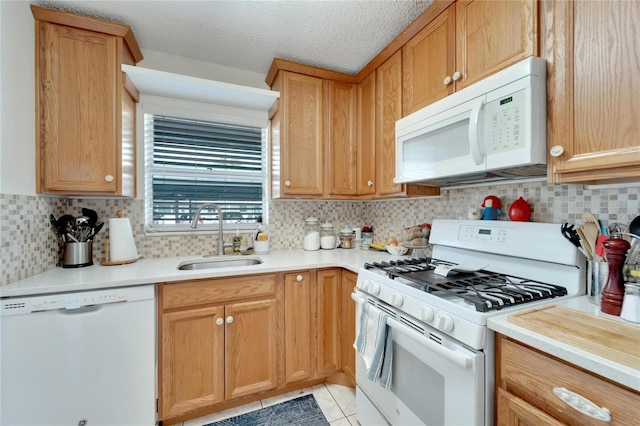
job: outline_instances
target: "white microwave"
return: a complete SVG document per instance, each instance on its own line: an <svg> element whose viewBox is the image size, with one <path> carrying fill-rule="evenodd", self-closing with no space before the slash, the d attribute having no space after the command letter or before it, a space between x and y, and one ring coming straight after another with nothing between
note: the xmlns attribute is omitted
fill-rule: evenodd
<svg viewBox="0 0 640 426"><path fill-rule="evenodd" d="M546 176L546 60L536 57L530 57L401 119L396 122L396 172L395 183L421 183L432 186L441 186L510 179Z"/></svg>

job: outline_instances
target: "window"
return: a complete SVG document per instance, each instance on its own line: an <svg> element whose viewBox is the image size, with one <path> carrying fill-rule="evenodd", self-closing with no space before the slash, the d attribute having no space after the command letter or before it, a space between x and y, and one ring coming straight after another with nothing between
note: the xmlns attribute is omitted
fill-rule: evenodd
<svg viewBox="0 0 640 426"><path fill-rule="evenodd" d="M235 229L255 229L255 224L263 216L263 185L266 180L263 164L266 129L241 125L220 123L145 113L144 118L145 133L147 229L169 231L190 230L189 226L194 215L199 206L206 203L215 203L222 209L225 224ZM204 208L199 217L199 227L206 228L208 224L218 224L218 216L215 209Z"/></svg>

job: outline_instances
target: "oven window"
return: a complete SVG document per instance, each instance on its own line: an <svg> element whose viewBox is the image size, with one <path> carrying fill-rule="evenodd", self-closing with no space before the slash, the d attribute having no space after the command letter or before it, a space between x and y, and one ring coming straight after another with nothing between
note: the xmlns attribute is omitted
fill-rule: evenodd
<svg viewBox="0 0 640 426"><path fill-rule="evenodd" d="M408 351L394 341L392 381L391 391L425 424L440 425L444 424L445 405L444 400L445 383L444 377Z"/></svg>

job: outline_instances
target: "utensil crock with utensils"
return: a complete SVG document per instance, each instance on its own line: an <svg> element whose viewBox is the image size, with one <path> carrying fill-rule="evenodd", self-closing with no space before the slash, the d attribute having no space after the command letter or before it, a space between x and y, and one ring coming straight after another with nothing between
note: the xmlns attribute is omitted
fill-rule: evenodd
<svg viewBox="0 0 640 426"><path fill-rule="evenodd" d="M76 268L89 266L93 265L93 259L92 244L91 240L86 242L65 242L64 247L63 268Z"/></svg>

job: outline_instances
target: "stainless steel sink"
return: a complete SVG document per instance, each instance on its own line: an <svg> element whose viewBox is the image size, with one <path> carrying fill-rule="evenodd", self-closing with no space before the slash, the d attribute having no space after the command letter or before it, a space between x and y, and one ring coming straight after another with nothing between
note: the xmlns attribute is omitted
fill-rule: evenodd
<svg viewBox="0 0 640 426"><path fill-rule="evenodd" d="M179 264L177 268L179 270L195 270L208 269L232 267L240 267L258 265L264 262L260 258L252 257L243 257L222 256L218 257L215 257L198 260L186 261Z"/></svg>

